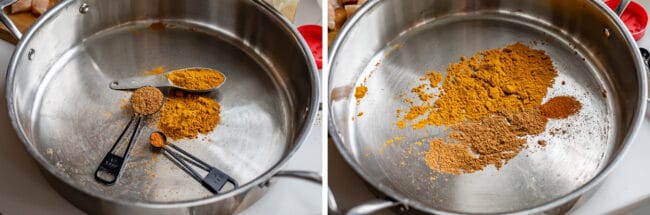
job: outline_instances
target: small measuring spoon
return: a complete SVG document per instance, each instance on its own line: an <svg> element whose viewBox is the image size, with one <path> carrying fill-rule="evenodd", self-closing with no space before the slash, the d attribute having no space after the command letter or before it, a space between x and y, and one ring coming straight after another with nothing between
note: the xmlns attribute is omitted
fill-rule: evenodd
<svg viewBox="0 0 650 215"><path fill-rule="evenodd" d="M121 175L125 162L128 158L128 154L132 147L137 142L137 138L139 134L142 118L158 112L162 108L164 100L162 93L156 88L155 88L162 99L161 104L158 108L150 112L142 113L136 112L132 117L111 148L104 157L95 172L95 179L99 182L108 185L113 185ZM135 126L127 142L125 149L123 140L126 133L131 128L134 123ZM116 152L122 150L124 151L120 154ZM139 93L137 89L135 93Z"/></svg>
<svg viewBox="0 0 650 215"><path fill-rule="evenodd" d="M136 77L114 81L110 83L109 87L114 90L129 90L136 89L140 88L144 86L165 87L180 89L188 92L197 93L207 92L212 91L217 89L225 83L226 77L219 71L213 69L201 67L191 67L187 68L179 69L155 75ZM183 71L186 70L209 70L213 72L217 72L221 74L224 78L222 83L212 88L204 89L189 89L174 85L167 77L168 74L179 71Z"/></svg>
<svg viewBox="0 0 650 215"><path fill-rule="evenodd" d="M177 146L171 143L168 143L165 134L157 131L151 133L151 136L156 135L161 135L163 140L163 144L151 142L152 147L162 149L184 170L197 181L200 183L211 192L215 194L219 194L219 191L228 183L232 184L235 190L238 186L238 182L234 179L218 169L210 165ZM201 177L188 163L190 163L208 172L205 177Z"/></svg>

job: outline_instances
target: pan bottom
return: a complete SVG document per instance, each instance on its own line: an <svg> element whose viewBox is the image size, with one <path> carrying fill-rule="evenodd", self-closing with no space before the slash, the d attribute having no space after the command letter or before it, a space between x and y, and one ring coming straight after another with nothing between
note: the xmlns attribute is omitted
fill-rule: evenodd
<svg viewBox="0 0 650 215"><path fill-rule="evenodd" d="M568 36L530 20L501 14L482 14L478 16L452 16L423 22L402 33L390 42L372 58L357 79L355 86L363 84L370 90L358 105L353 95L348 98L346 117L349 121L343 132L344 139L360 168L381 187L386 186L405 195L409 204L467 213L494 213L520 210L536 206L560 197L578 188L597 175L607 163L613 152L616 134L615 107L616 94L608 83L604 69L600 68L590 51ZM394 116L397 109L408 109L408 104L401 101L400 93L408 94L410 89L419 85L419 78L429 71L440 71L446 76L446 67L452 62L457 62L461 56L470 56L479 51L507 46L516 42L522 42L535 49L544 50L552 59L559 74L544 100L563 95L574 96L584 105L577 115L565 120L551 120L541 135L528 138L528 147L499 170L492 166L476 173L457 175L438 174L426 165L423 153L429 150L428 144L414 144L425 138L444 137L443 127L428 127L420 130L400 129L395 125L398 119ZM397 135L404 138L388 146L384 143ZM548 142L545 147L536 146L540 138ZM363 115L352 120L361 111Z"/></svg>
<svg viewBox="0 0 650 215"><path fill-rule="evenodd" d="M147 119L136 144L133 148L120 180L114 186L105 186L96 182L93 177L95 169L104 155L109 149L132 114L128 107L130 92L109 90L109 83L114 80L143 75L144 71L163 65L165 71L187 67L206 67L220 70L229 80L217 91L205 95L221 103L221 121L212 132L194 139L181 139L174 143L233 177L242 185L260 176L280 160L291 147L288 141L292 125L289 113L293 113L288 90L278 80L272 66L251 47L226 35L200 25L170 20L161 27L145 21L125 24L97 33L64 54L49 70L43 80L36 96L37 103L32 110L31 137L36 148L51 165L58 167L57 175L79 189L96 196L102 196L118 202L132 202L157 203L184 202L211 197L213 195L163 155L152 151L148 143L148 134L157 129L155 118Z"/></svg>

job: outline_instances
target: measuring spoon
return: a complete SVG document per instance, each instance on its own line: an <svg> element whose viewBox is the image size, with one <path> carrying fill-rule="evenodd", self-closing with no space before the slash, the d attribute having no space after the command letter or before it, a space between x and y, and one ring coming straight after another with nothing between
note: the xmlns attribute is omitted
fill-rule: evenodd
<svg viewBox="0 0 650 215"><path fill-rule="evenodd" d="M140 77L136 77L119 80L114 81L110 83L109 87L114 90L131 90L140 88L144 86L167 87L174 88L189 92L195 93L199 93L213 91L217 89L225 83L226 77L220 71L208 68L200 67L189 67L187 68L179 69L155 75L144 76ZM186 70L209 70L212 72L216 72L221 74L224 78L222 83L212 88L204 89L190 89L181 87L173 84L167 77L168 74L179 71L184 71Z"/></svg>

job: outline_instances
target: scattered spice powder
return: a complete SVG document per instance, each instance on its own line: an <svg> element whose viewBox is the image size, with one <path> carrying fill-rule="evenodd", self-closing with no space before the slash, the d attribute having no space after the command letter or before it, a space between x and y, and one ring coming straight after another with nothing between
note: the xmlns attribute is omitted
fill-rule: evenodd
<svg viewBox="0 0 650 215"><path fill-rule="evenodd" d="M165 104L161 112L160 119L157 126L169 137L173 139L190 138L196 138L199 133L207 134L213 130L220 121L220 106L218 102L211 98L192 94L182 95L180 96L176 95L166 99Z"/></svg>
<svg viewBox="0 0 650 215"><path fill-rule="evenodd" d="M552 119L563 119L568 117L578 112L582 108L581 103L577 101L574 97L568 96L559 96L551 99L544 104L540 107L541 113L546 117Z"/></svg>
<svg viewBox="0 0 650 215"><path fill-rule="evenodd" d="M225 77L220 71L209 69L187 69L183 70L178 70L170 73L166 77L175 85L186 89L197 90L204 90L209 89L220 86L225 81Z"/></svg>
<svg viewBox="0 0 650 215"><path fill-rule="evenodd" d="M491 49L477 53L469 59L461 57L459 62L450 64L447 69L448 74L443 81L439 98L426 92L427 83L420 85L410 90L420 98L421 104L411 103L410 107L396 125L401 128L406 127L406 122L414 122L410 125L415 129L423 128L429 125L437 126L444 125L451 125L469 119L478 119L485 115L499 111L521 111L530 110L540 105L547 92L547 88L552 86L557 73L550 58L544 51L532 49L521 43L516 43L500 49ZM439 73L429 71L423 79L429 81L428 85L435 88L442 77Z"/></svg>
<svg viewBox="0 0 650 215"><path fill-rule="evenodd" d="M547 143L546 140L539 140L538 143L540 146L546 146Z"/></svg>
<svg viewBox="0 0 650 215"><path fill-rule="evenodd" d="M165 145L165 141L163 135L158 132L152 132L150 135L150 144L155 147L159 148L164 146Z"/></svg>
<svg viewBox="0 0 650 215"><path fill-rule="evenodd" d="M368 89L367 86L363 85L361 85L357 87L356 86L354 95L357 101L358 104L362 98L364 98L367 93Z"/></svg>
<svg viewBox="0 0 650 215"><path fill-rule="evenodd" d="M488 165L493 165L498 169L500 168L519 153L525 146L527 140L524 137L528 135L534 135L542 133L545 129L547 121L538 109L534 109L521 112L516 112L510 111L504 112L500 112L483 117L477 120L469 120L450 126L453 130L448 135L446 142L441 138L437 138L429 142L430 150L425 153L425 160L428 166L433 170L441 173L454 174L469 173L482 170Z"/></svg>
<svg viewBox="0 0 650 215"><path fill-rule="evenodd" d="M149 71L144 71L143 74L145 76L153 75L157 75L162 73L164 72L164 68L161 66L159 66Z"/></svg>
<svg viewBox="0 0 650 215"><path fill-rule="evenodd" d="M161 91L157 88L148 86L149 87L143 87L138 89L132 94L131 99L131 103L133 108L136 113L144 115L149 115L155 113L159 111L162 105L163 99L163 95Z"/></svg>

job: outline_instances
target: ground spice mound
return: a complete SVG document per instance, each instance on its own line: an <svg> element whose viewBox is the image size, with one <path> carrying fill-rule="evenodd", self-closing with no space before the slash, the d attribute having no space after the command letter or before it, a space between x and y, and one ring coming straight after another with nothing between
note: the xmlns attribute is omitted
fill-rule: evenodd
<svg viewBox="0 0 650 215"><path fill-rule="evenodd" d="M563 119L568 117L576 113L580 110L582 106L580 102L573 97L569 96L559 96L551 99L544 104L539 108L544 116L551 119Z"/></svg>
<svg viewBox="0 0 650 215"><path fill-rule="evenodd" d="M225 80L225 77L220 71L208 69L187 69L185 70L178 70L170 73L166 77L175 85L186 89L199 90L204 90L209 89L220 86Z"/></svg>
<svg viewBox="0 0 650 215"><path fill-rule="evenodd" d="M192 94L184 95L180 94L166 99L164 107L161 112L158 124L159 129L169 137L173 139L190 138L196 138L199 133L207 134L213 130L220 121L220 105L215 100L210 98Z"/></svg>
<svg viewBox="0 0 650 215"><path fill-rule="evenodd" d="M356 86L354 95L357 101L357 103L363 98L364 98L367 93L368 89L367 86L363 85L361 85L357 87Z"/></svg>
<svg viewBox="0 0 650 215"><path fill-rule="evenodd" d="M414 129L423 128L429 125L437 126L444 125L451 125L469 119L478 119L486 115L500 111L522 111L534 109L540 105L547 92L547 88L552 86L557 73L550 58L544 51L532 49L521 43L516 43L500 49L491 49L479 52L470 58L461 57L460 62L450 64L447 68L448 73L443 82L439 95L428 94L426 90L438 87L440 74L428 74L420 80L429 80L428 84L419 85L411 90L420 100L422 104L411 103L409 109L397 123L400 128L406 127L408 121Z"/></svg>
<svg viewBox="0 0 650 215"><path fill-rule="evenodd" d="M159 111L162 105L163 99L163 95L161 91L155 87L143 87L134 91L131 97L131 103L133 108L136 113L143 115L149 115L155 113Z"/></svg>
<svg viewBox="0 0 650 215"><path fill-rule="evenodd" d="M519 153L525 147L526 141L525 136L539 134L543 132L547 123L547 119L536 108L522 112L506 111L485 116L477 120L469 120L450 126L453 130L448 135L446 140L439 138L430 141L430 150L425 153L425 160L428 166L433 170L441 173L454 174L470 173L482 170L489 165L493 165L498 169L500 168Z"/></svg>

